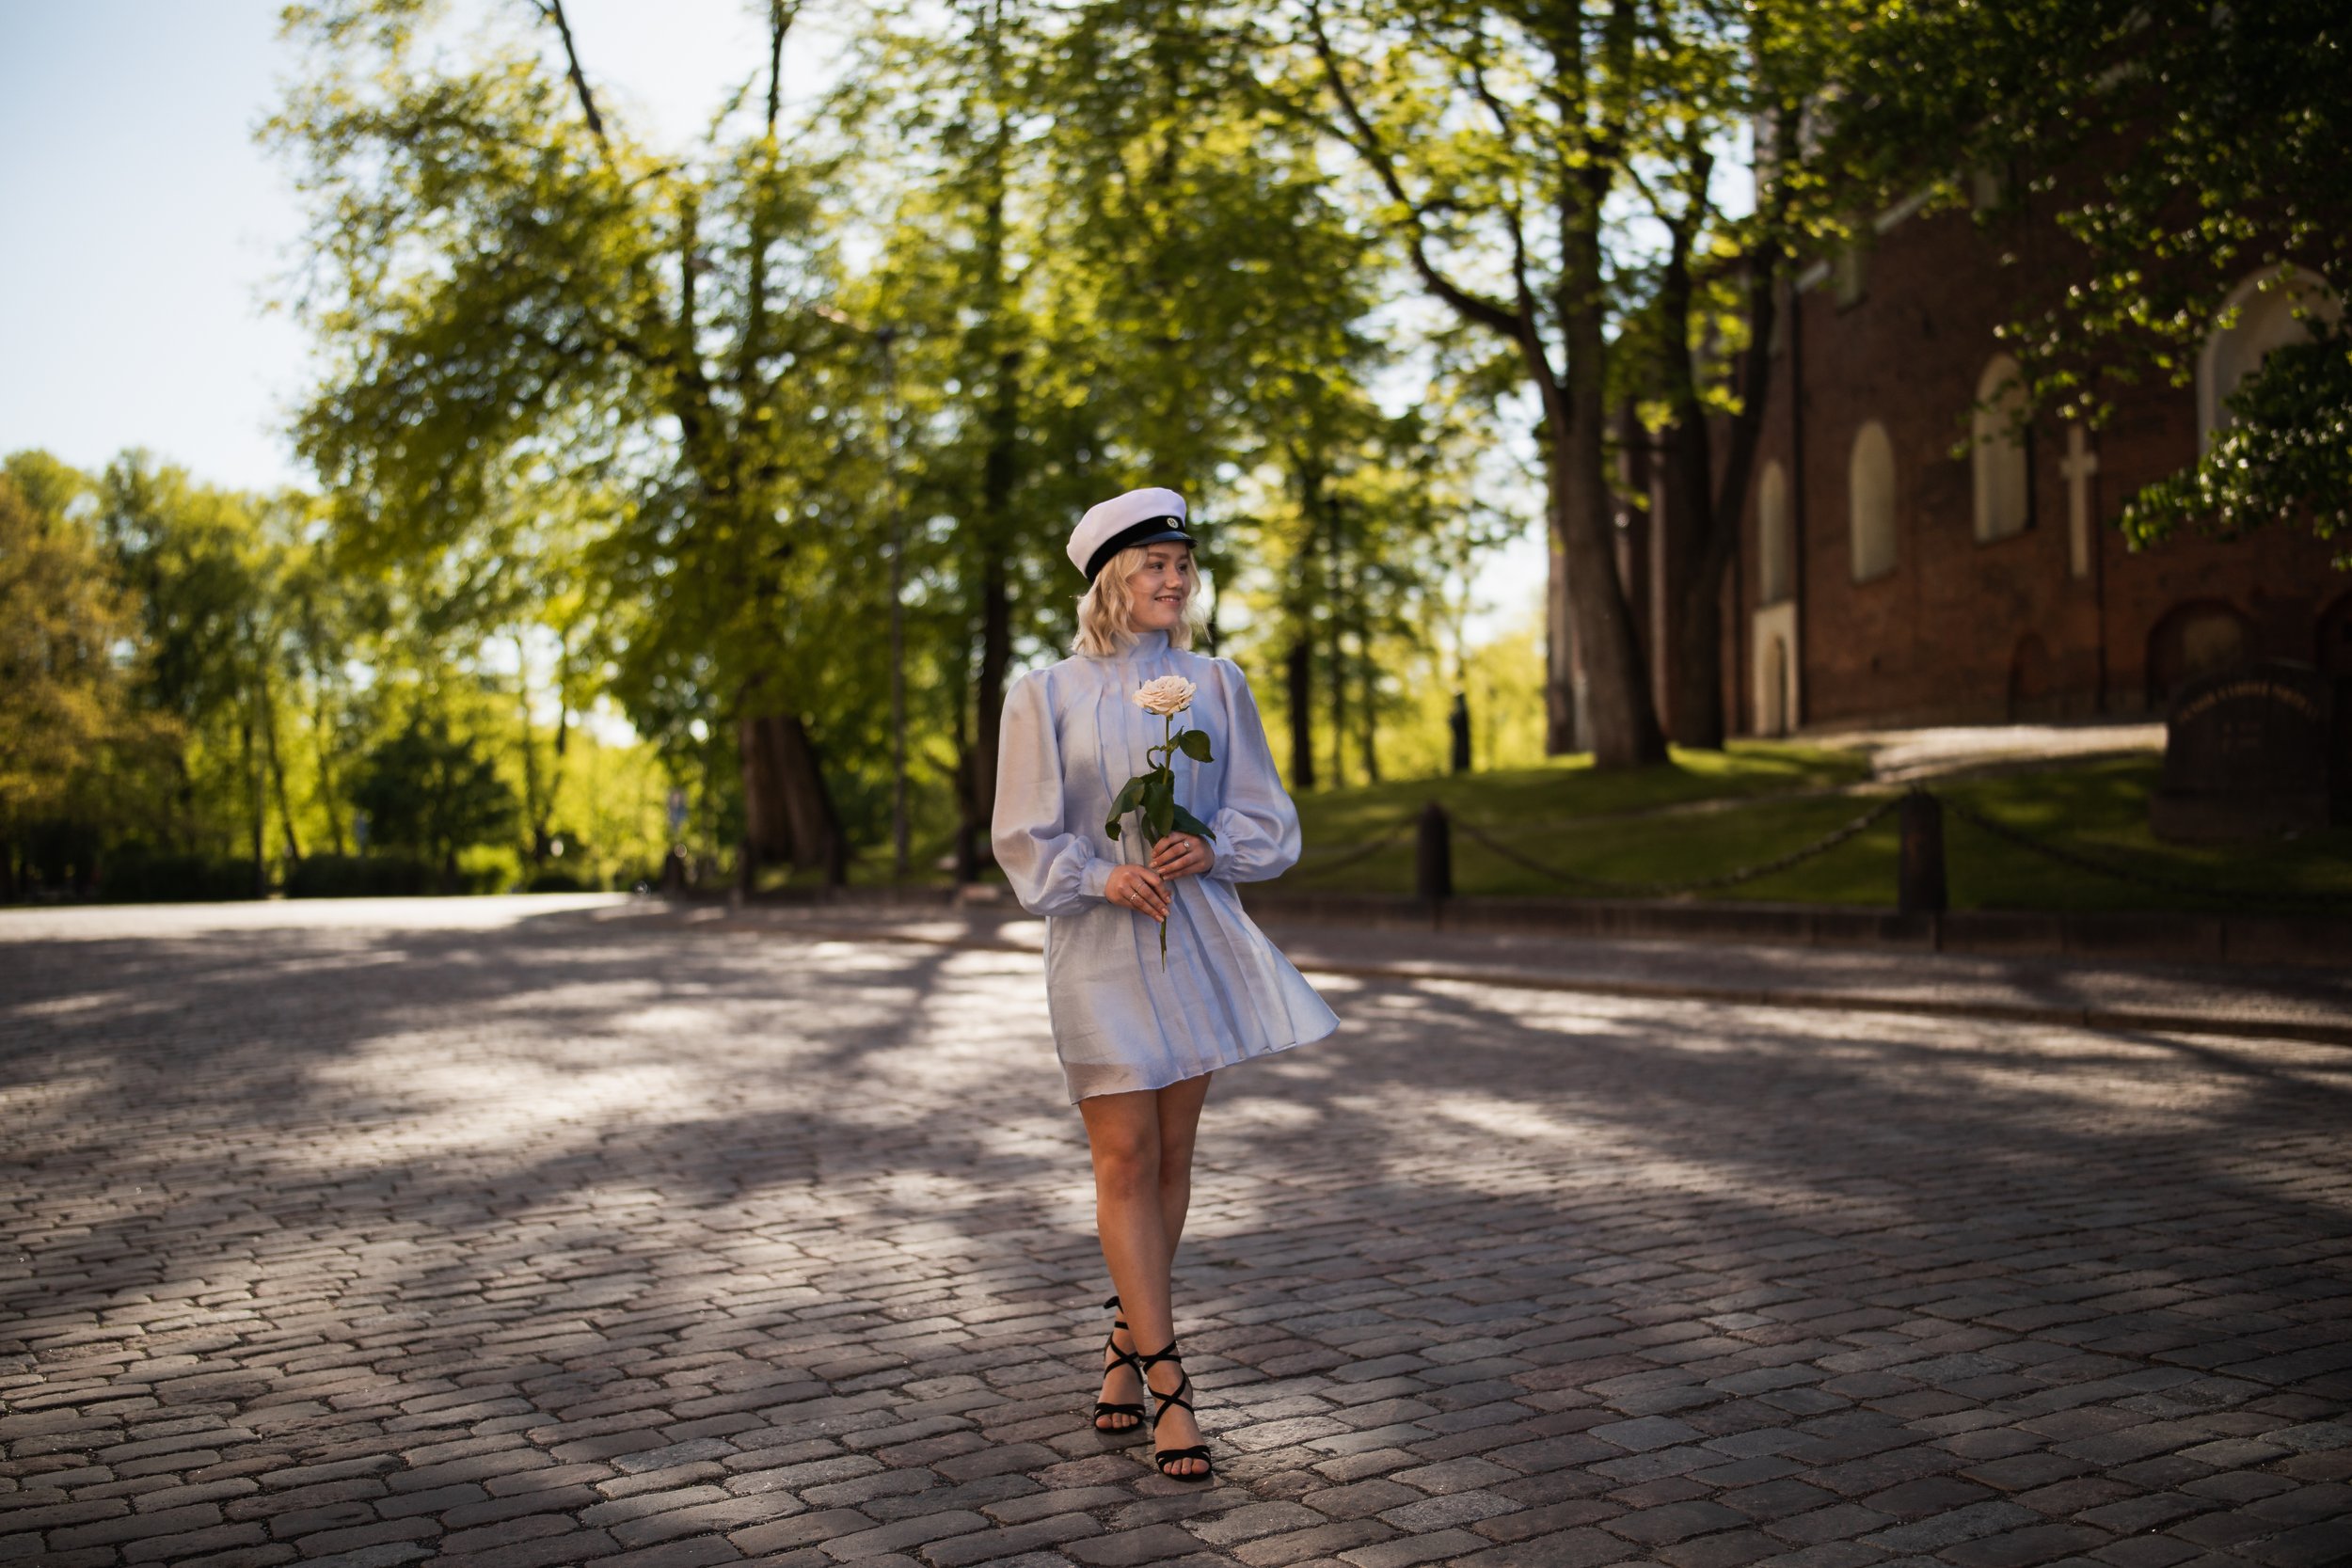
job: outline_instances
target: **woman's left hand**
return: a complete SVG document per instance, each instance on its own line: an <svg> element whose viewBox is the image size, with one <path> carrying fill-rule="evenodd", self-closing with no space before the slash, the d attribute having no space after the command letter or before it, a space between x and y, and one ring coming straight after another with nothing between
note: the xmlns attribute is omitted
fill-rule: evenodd
<svg viewBox="0 0 2352 1568"><path fill-rule="evenodd" d="M1188 833L1172 832L1154 845L1149 868L1165 879L1207 872L1214 864L1214 853L1204 839Z"/></svg>

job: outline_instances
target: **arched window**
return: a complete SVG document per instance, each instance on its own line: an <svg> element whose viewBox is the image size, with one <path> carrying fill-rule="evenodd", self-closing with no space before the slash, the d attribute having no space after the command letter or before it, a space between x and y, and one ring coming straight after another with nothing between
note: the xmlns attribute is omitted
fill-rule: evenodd
<svg viewBox="0 0 2352 1568"><path fill-rule="evenodd" d="M1883 423L1873 420L1865 423L1855 436L1850 460L1849 482L1850 519L1852 578L1858 583L1891 574L1897 564L1895 465L1891 443Z"/></svg>
<svg viewBox="0 0 2352 1568"><path fill-rule="evenodd" d="M2283 273L2270 268L2244 279L2224 301L2223 319L2235 318L2209 335L2199 360L2197 386L2201 450L2207 450L2232 420L2225 401L2275 348L2309 338L2309 325L2296 314L2299 310L2331 323L2341 318L2342 305L2322 277L2292 266Z"/></svg>
<svg viewBox="0 0 2352 1568"><path fill-rule="evenodd" d="M2029 520L2029 469L2026 424L2026 396L2018 362L2003 354L1990 360L1979 379L1971 421L1975 536L1979 543L2007 538L2025 530Z"/></svg>
<svg viewBox="0 0 2352 1568"><path fill-rule="evenodd" d="M1758 549L1758 604L1771 605L1789 598L1793 592L1793 552L1787 478L1781 466L1775 461L1767 463L1758 483L1756 505Z"/></svg>

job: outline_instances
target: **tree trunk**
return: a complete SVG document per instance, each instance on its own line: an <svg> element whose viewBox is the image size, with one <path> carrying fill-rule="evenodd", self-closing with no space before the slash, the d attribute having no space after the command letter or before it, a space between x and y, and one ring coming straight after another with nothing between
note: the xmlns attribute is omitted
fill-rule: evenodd
<svg viewBox="0 0 2352 1568"><path fill-rule="evenodd" d="M265 898L268 891L264 847L266 801L256 752L254 718L249 695L240 724L240 757L248 797L249 814L249 847L253 871L253 897Z"/></svg>
<svg viewBox="0 0 2352 1568"><path fill-rule="evenodd" d="M797 870L821 871L828 885L838 886L845 880L848 859L846 838L823 777L818 750L798 714L772 714L744 718L739 725L739 750L744 780L746 836L758 859L771 863L787 862Z"/></svg>
<svg viewBox="0 0 2352 1568"><path fill-rule="evenodd" d="M978 668L975 684L975 723L971 750L972 763L968 786L976 839L971 855L976 878L980 865L993 861L988 844L995 797L1005 693L1011 655L1009 583L1000 531L993 531L984 546L988 552L982 567ZM994 504L1000 515L1010 509L1012 454L1008 452L1000 497ZM995 470L995 444L992 442L990 470ZM1008 432L1007 446L1015 437Z"/></svg>
<svg viewBox="0 0 2352 1568"><path fill-rule="evenodd" d="M1289 785L1293 794L1315 788L1315 770L1312 742L1312 679L1313 649L1311 638L1302 632L1292 644L1286 659L1286 689L1289 717L1291 763Z"/></svg>
<svg viewBox="0 0 2352 1568"><path fill-rule="evenodd" d="M1664 707L1674 743L1689 748L1721 750L1725 736L1721 670L1720 594L1723 567L1709 560L1707 537L1711 522L1702 469L1710 464L1703 420L1696 429L1672 428L1665 432L1656 523L1661 533L1665 623L1661 652L1668 692Z"/></svg>
<svg viewBox="0 0 2352 1568"><path fill-rule="evenodd" d="M744 808L744 838L757 856L772 863L798 864L791 816L787 808L781 770L780 749L771 732L777 721L772 717L744 716L738 723L739 755Z"/></svg>
<svg viewBox="0 0 2352 1568"><path fill-rule="evenodd" d="M1359 626L1357 635L1362 722L1361 751L1367 784L1377 784L1381 780L1376 745L1377 694L1377 674L1369 638Z"/></svg>
<svg viewBox="0 0 2352 1568"><path fill-rule="evenodd" d="M1738 369L1739 405L1724 425L1725 454L1720 477L1714 470L1712 431L1701 402L1695 363L1689 346L1695 292L1685 244L1670 249L1661 287L1665 390L1677 417L1661 477L1670 615L1667 675L1672 694L1668 705L1677 744L1720 750L1725 742L1727 709L1722 673L1722 604L1731 567L1738 558L1739 528L1771 389L1771 341L1776 326L1780 252L1769 245L1749 258L1746 293L1749 341Z"/></svg>
<svg viewBox="0 0 2352 1568"><path fill-rule="evenodd" d="M1001 16L992 9L983 40L990 95L998 111L980 170L982 181L980 309L971 345L978 361L994 371L987 414L988 443L981 463L979 507L979 640L973 742L964 784L969 802L958 855L958 880L976 880L981 864L993 859L988 843L994 804L1005 689L1011 657L1010 585L1006 561L1013 530L1012 509L1021 468L1021 346L1009 339L1010 281L1007 276L1008 193L1011 128L1004 109L1006 67L1001 40Z"/></svg>
<svg viewBox="0 0 2352 1568"><path fill-rule="evenodd" d="M530 710L526 641L520 631L514 636L517 650L517 717L525 796L525 812L531 837L531 858L534 868L543 866L548 854L548 839Z"/></svg>
<svg viewBox="0 0 2352 1568"><path fill-rule="evenodd" d="M316 797L328 824L332 852L340 858L347 852L342 816L339 810L332 778L326 689L322 679L314 707L314 736L319 773Z"/></svg>
<svg viewBox="0 0 2352 1568"><path fill-rule="evenodd" d="M1580 750L1573 619L1565 553L1557 529L1546 521L1548 570L1546 597L1545 702L1545 755L1566 755Z"/></svg>
<svg viewBox="0 0 2352 1568"><path fill-rule="evenodd" d="M952 745L956 760L955 781L959 817L954 851L956 883L962 885L978 881L981 840L988 836L988 824L977 818L976 806L980 794L975 776L979 760L972 741L969 693L960 689L953 690Z"/></svg>
<svg viewBox="0 0 2352 1568"><path fill-rule="evenodd" d="M1591 214L1564 225L1563 241L1566 254L1561 310L1567 364L1559 395L1546 400L1545 410L1552 456L1554 527L1564 551L1573 638L1586 683L1585 700L1595 768L1604 769L1636 768L1666 761L1666 740L1659 724L1623 585L1616 571L1612 500L1605 469L1606 371L1600 240L1597 204Z"/></svg>
<svg viewBox="0 0 2352 1568"><path fill-rule="evenodd" d="M272 780L280 819L281 833L290 865L298 864L303 857L292 811L278 739L274 696L265 676L260 689L263 719L262 737L267 767Z"/></svg>

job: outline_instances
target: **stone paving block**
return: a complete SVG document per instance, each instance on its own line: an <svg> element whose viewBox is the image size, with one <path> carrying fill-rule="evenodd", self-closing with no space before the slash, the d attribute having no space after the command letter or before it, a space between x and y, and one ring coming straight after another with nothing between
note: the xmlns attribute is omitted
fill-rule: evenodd
<svg viewBox="0 0 2352 1568"><path fill-rule="evenodd" d="M636 1547L684 1535L706 1532L723 1533L774 1520L779 1514L798 1512L784 1499L755 1497L747 1498L732 1497L688 1505L666 1512L608 1525L608 1532L624 1546Z"/></svg>
<svg viewBox="0 0 2352 1568"><path fill-rule="evenodd" d="M1593 1528L1575 1528L1487 1548L1454 1560L1456 1568L1602 1568L1629 1560L1629 1544L1624 1540Z"/></svg>
<svg viewBox="0 0 2352 1568"><path fill-rule="evenodd" d="M1021 1524L955 1536L923 1545L917 1554L934 1568L963 1568L972 1564L1017 1559L1040 1547L1059 1545L1098 1533L1102 1527L1088 1514L1073 1512L1057 1514Z"/></svg>
<svg viewBox="0 0 2352 1568"><path fill-rule="evenodd" d="M1858 1504L1842 1502L1761 1523L1765 1534L1796 1544L1815 1544L1864 1536L1891 1523L1890 1516Z"/></svg>
<svg viewBox="0 0 2352 1568"><path fill-rule="evenodd" d="M1487 1544L1482 1538L1460 1529L1442 1529L1428 1533L1413 1535L1342 1552L1341 1560L1354 1568L1409 1568L1459 1556L1466 1551L1481 1549Z"/></svg>
<svg viewBox="0 0 2352 1568"><path fill-rule="evenodd" d="M1326 1522L1327 1513L1296 1502L1279 1501L1245 1505L1187 1525L1190 1534L1213 1546L1223 1548L1269 1535L1315 1528Z"/></svg>
<svg viewBox="0 0 2352 1568"><path fill-rule="evenodd" d="M1181 1559L1200 1552L1201 1542L1177 1526L1161 1524L1079 1540L1061 1548L1063 1556L1089 1568L1123 1568Z"/></svg>
<svg viewBox="0 0 2352 1568"><path fill-rule="evenodd" d="M2142 1536L2119 1540L2098 1548L2090 1554L2091 1560L2113 1568L2170 1568L2200 1554L2197 1548L2169 1537Z"/></svg>
<svg viewBox="0 0 2352 1568"><path fill-rule="evenodd" d="M828 1538L819 1543L828 1555L844 1561L907 1550L942 1539L987 1528L989 1522L977 1513L960 1511L935 1513L928 1513L866 1530Z"/></svg>
<svg viewBox="0 0 2352 1568"><path fill-rule="evenodd" d="M748 1556L774 1554L823 1543L830 1538L862 1532L874 1527L876 1520L855 1510L842 1509L802 1514L787 1519L730 1531L727 1539Z"/></svg>
<svg viewBox="0 0 2352 1568"><path fill-rule="evenodd" d="M1942 1552L1943 1560L1960 1568L2028 1568L2090 1552L2112 1540L2108 1533L2087 1526L2045 1524L1962 1543Z"/></svg>
<svg viewBox="0 0 2352 1568"><path fill-rule="evenodd" d="M422 901L385 908L0 911L0 1104L34 1177L0 1212L0 1243L41 1260L33 1282L0 1281L0 1316L40 1356L0 1372L1 1524L19 1560L466 1561L710 1560L1082 1568L1113 1540L1196 1564L1413 1563L1851 1568L1882 1561L2169 1568L2224 1554L2261 1568L2321 1568L2352 1476L2352 1255L2328 1218L2352 1204L2352 1148L2301 1074L2329 1070L2326 1049L2282 1040L2169 1041L2047 1026L1604 998L1456 981L1365 980L1345 990L1338 1040L1227 1075L1205 1129L1178 1306L1221 1477L1201 1489L1155 1477L1138 1442L1106 1448L1082 1415L1101 1328L1082 1141L1053 1071L1033 955L703 926L663 908ZM181 1201L133 1205L107 1171L168 1168ZM42 1098L50 1082L87 1083L70 1118ZM235 977L270 974L267 1009Z"/></svg>
<svg viewBox="0 0 2352 1568"><path fill-rule="evenodd" d="M1318 1558L1337 1558L1340 1553L1350 1548L1392 1538L1397 1532L1375 1520L1359 1519L1335 1522L1266 1537L1234 1546L1231 1555L1250 1568L1285 1568Z"/></svg>
<svg viewBox="0 0 2352 1568"><path fill-rule="evenodd" d="M1631 1513L1602 1522L1603 1529L1647 1546L1660 1546L1699 1535L1743 1527L1750 1523L1746 1515L1714 1501L1695 1499Z"/></svg>
<svg viewBox="0 0 2352 1568"><path fill-rule="evenodd" d="M708 1568L715 1564L742 1561L742 1554L723 1539L704 1537L691 1540L675 1541L632 1551L625 1551L598 1560L610 1568Z"/></svg>

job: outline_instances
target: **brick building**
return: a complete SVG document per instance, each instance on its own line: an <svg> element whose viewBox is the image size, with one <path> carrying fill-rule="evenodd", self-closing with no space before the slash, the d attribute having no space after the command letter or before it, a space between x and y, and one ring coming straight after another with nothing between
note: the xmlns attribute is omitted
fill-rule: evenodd
<svg viewBox="0 0 2352 1568"><path fill-rule="evenodd" d="M1735 732L2161 714L2166 693L2190 673L2248 657L2283 657L2352 676L2352 577L2329 569L2328 548L2292 524L2224 544L2191 533L2133 554L2111 521L2136 488L2190 463L2228 392L2271 346L2302 330L2285 291L2242 284L2240 322L2207 343L2195 389L2146 384L2125 389L2107 426L2094 433L2042 414L2022 429L1993 408L2013 370L1993 333L2012 308L2020 271L1996 264L2005 249L2027 271L2057 264L2058 238L2026 214L1981 229L1965 211L1921 212L1914 201L1883 214L1867 245L1804 274L1788 295L1724 632L1727 720Z"/></svg>

